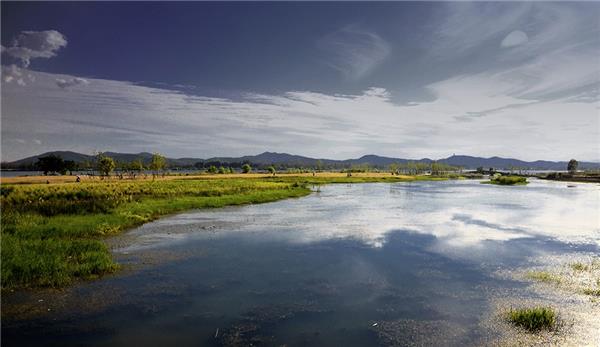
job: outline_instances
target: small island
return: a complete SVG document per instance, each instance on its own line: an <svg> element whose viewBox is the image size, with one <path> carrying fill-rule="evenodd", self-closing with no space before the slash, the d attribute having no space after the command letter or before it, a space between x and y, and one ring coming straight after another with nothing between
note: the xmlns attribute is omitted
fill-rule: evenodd
<svg viewBox="0 0 600 347"><path fill-rule="evenodd" d="M529 183L526 177L520 176L510 175L504 176L497 174L493 176L491 176L490 181L480 182L484 184L509 185L525 185Z"/></svg>

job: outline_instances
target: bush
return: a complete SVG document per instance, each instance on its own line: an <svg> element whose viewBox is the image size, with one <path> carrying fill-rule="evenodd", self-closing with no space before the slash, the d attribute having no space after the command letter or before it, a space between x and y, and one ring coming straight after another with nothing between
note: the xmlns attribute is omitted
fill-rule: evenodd
<svg viewBox="0 0 600 347"><path fill-rule="evenodd" d="M248 164L244 164L242 167L242 172L245 173L249 173L251 170L251 166Z"/></svg>

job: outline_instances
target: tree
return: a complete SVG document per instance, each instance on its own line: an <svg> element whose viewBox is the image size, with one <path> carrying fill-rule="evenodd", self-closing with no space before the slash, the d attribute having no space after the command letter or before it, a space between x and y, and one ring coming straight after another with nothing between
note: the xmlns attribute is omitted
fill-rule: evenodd
<svg viewBox="0 0 600 347"><path fill-rule="evenodd" d="M144 166L143 162L141 159L137 159L133 161L130 166L132 171L136 171L139 172L143 171L145 167Z"/></svg>
<svg viewBox="0 0 600 347"><path fill-rule="evenodd" d="M276 172L276 168L275 170L274 166L269 166L267 169L269 173L273 175L274 176Z"/></svg>
<svg viewBox="0 0 600 347"><path fill-rule="evenodd" d="M567 171L568 169L569 173L574 174L576 173L578 167L578 163L577 160L573 159L572 159L568 162Z"/></svg>
<svg viewBox="0 0 600 347"><path fill-rule="evenodd" d="M211 165L208 169L207 171L212 174L217 173L217 167L213 165Z"/></svg>
<svg viewBox="0 0 600 347"><path fill-rule="evenodd" d="M113 158L107 156L100 152L97 156L97 168L100 173L105 176L107 176L115 169L116 165L113 159Z"/></svg>
<svg viewBox="0 0 600 347"><path fill-rule="evenodd" d="M317 160L316 163L316 170L318 171L322 171L323 169L323 164L321 160Z"/></svg>
<svg viewBox="0 0 600 347"><path fill-rule="evenodd" d="M242 172L245 173L249 173L251 170L252 169L250 165L246 163L242 167Z"/></svg>
<svg viewBox="0 0 600 347"><path fill-rule="evenodd" d="M226 171L225 167L221 166L220 166L218 170L218 173L221 174L225 174L226 172Z"/></svg>
<svg viewBox="0 0 600 347"><path fill-rule="evenodd" d="M150 165L150 169L156 172L164 170L166 166L166 158L160 154L158 153L153 153Z"/></svg>
<svg viewBox="0 0 600 347"><path fill-rule="evenodd" d="M48 173L56 173L63 172L65 164L63 159L59 156L52 154L47 156L38 158L36 165L46 176Z"/></svg>
<svg viewBox="0 0 600 347"><path fill-rule="evenodd" d="M72 172L78 169L78 165L74 162L76 161L69 160L65 160L67 161L64 161L64 166L63 171L68 171L71 176L72 174Z"/></svg>

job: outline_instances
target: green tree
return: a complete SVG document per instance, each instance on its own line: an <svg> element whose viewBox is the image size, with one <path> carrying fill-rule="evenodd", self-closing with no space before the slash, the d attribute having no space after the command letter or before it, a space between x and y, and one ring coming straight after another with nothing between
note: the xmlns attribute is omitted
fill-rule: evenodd
<svg viewBox="0 0 600 347"><path fill-rule="evenodd" d="M578 166L578 164L577 160L573 159L572 159L568 162L567 169L570 172L568 173L574 174L576 173Z"/></svg>
<svg viewBox="0 0 600 347"><path fill-rule="evenodd" d="M218 173L221 174L225 174L226 172L226 171L225 167L221 166L220 166L218 170Z"/></svg>
<svg viewBox="0 0 600 347"><path fill-rule="evenodd" d="M164 170L166 167L166 159L164 156L159 153L153 153L150 165L150 169L156 172Z"/></svg>
<svg viewBox="0 0 600 347"><path fill-rule="evenodd" d="M115 162L112 157L107 156L100 152L97 156L97 168L100 173L102 173L102 175L107 176L114 170L116 166Z"/></svg>
<svg viewBox="0 0 600 347"><path fill-rule="evenodd" d="M145 168L142 160L141 159L137 159L133 161L130 166L132 171L142 172Z"/></svg>
<svg viewBox="0 0 600 347"><path fill-rule="evenodd" d="M276 170L274 166L269 166L267 169L270 174L275 175L276 171Z"/></svg>
<svg viewBox="0 0 600 347"><path fill-rule="evenodd" d="M245 173L249 173L251 170L252 169L250 165L246 163L242 167L242 172Z"/></svg>
<svg viewBox="0 0 600 347"><path fill-rule="evenodd" d="M78 169L78 166L76 162L71 160L67 160L65 161L64 162L64 171L68 171L71 176L72 174L72 172Z"/></svg>
<svg viewBox="0 0 600 347"><path fill-rule="evenodd" d="M52 154L47 156L39 158L36 164L39 170L43 171L44 175L46 175L49 173L59 173L64 171L65 164L63 158L56 155Z"/></svg>
<svg viewBox="0 0 600 347"><path fill-rule="evenodd" d="M323 164L321 160L317 160L316 163L316 170L318 171L322 171L323 169Z"/></svg>
<svg viewBox="0 0 600 347"><path fill-rule="evenodd" d="M208 168L207 172L212 174L217 173L217 167L213 165L212 165Z"/></svg>

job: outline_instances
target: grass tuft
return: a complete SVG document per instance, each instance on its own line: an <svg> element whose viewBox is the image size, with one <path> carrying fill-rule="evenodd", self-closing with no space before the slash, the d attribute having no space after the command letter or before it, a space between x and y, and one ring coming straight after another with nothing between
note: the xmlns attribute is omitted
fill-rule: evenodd
<svg viewBox="0 0 600 347"><path fill-rule="evenodd" d="M571 264L570 265L570 266L573 270L578 271L586 271L590 268L588 266L580 262L576 262Z"/></svg>
<svg viewBox="0 0 600 347"><path fill-rule="evenodd" d="M563 281L562 280L559 276L546 271L529 271L526 275L527 278L538 281L548 283L555 283L559 284Z"/></svg>
<svg viewBox="0 0 600 347"><path fill-rule="evenodd" d="M533 308L511 309L507 314L507 319L512 323L531 332L536 332L543 329L552 330L556 325L556 313L551 307L534 307Z"/></svg>

